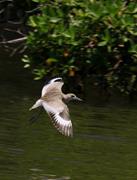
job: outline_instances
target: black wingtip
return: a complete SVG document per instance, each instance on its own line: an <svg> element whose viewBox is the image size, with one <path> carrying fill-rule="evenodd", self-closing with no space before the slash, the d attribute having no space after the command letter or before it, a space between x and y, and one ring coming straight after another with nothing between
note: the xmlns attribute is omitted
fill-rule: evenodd
<svg viewBox="0 0 137 180"><path fill-rule="evenodd" d="M46 76L44 85L46 85L50 83L52 81L50 80L57 79L61 79L59 81L63 80L62 79L62 77L60 76L54 76L50 77L47 77Z"/></svg>

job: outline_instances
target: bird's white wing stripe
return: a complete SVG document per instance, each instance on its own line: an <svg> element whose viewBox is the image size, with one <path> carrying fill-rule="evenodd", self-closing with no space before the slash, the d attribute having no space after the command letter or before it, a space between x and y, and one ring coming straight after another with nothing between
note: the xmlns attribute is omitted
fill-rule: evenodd
<svg viewBox="0 0 137 180"><path fill-rule="evenodd" d="M65 120L58 114L55 114L54 117L54 119L57 125L59 125L58 128L59 131L64 134L68 136L71 135L72 137L72 125L71 121Z"/></svg>
<svg viewBox="0 0 137 180"><path fill-rule="evenodd" d="M61 112L58 112L53 108L46 103L47 102L42 102L42 104L44 108L54 121L53 124L54 122L55 126L61 133L69 136L70 134L72 137L72 122L70 120L66 120L61 117L59 113Z"/></svg>
<svg viewBox="0 0 137 180"><path fill-rule="evenodd" d="M65 120L57 114L55 114L55 118L60 125L67 126L71 126L72 122L71 124L71 121Z"/></svg>

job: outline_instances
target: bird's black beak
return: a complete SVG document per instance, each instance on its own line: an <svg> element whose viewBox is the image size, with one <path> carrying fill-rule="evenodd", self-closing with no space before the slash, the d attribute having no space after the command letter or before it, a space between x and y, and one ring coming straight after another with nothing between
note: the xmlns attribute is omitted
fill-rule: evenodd
<svg viewBox="0 0 137 180"><path fill-rule="evenodd" d="M74 100L79 101L83 101L81 98L75 97Z"/></svg>

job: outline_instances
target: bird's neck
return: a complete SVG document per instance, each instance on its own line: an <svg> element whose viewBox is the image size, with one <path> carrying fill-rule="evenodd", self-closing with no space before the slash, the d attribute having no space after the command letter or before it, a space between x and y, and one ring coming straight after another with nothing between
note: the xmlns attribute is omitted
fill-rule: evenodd
<svg viewBox="0 0 137 180"><path fill-rule="evenodd" d="M68 103L71 99L70 100L70 95L68 94L63 94L63 98L62 98L65 103Z"/></svg>

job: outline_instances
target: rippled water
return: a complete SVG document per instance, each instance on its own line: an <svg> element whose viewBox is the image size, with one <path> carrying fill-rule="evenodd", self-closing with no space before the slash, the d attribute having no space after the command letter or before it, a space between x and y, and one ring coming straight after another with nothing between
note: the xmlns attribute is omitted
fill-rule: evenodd
<svg viewBox="0 0 137 180"><path fill-rule="evenodd" d="M74 104L70 104L71 114L74 130L74 138L67 138L58 133L50 121L46 113L42 114L37 122L33 124L29 124L29 119L38 111L30 112L28 111L29 107L34 103L40 93L41 84L37 82L31 82L32 80L19 69L14 68L13 66L16 62L7 62L4 70L1 63L1 76L0 93L1 91L0 104L0 180L132 180L137 179L137 112L136 107L131 106L127 107L104 105L106 106L91 106L86 103Z"/></svg>

